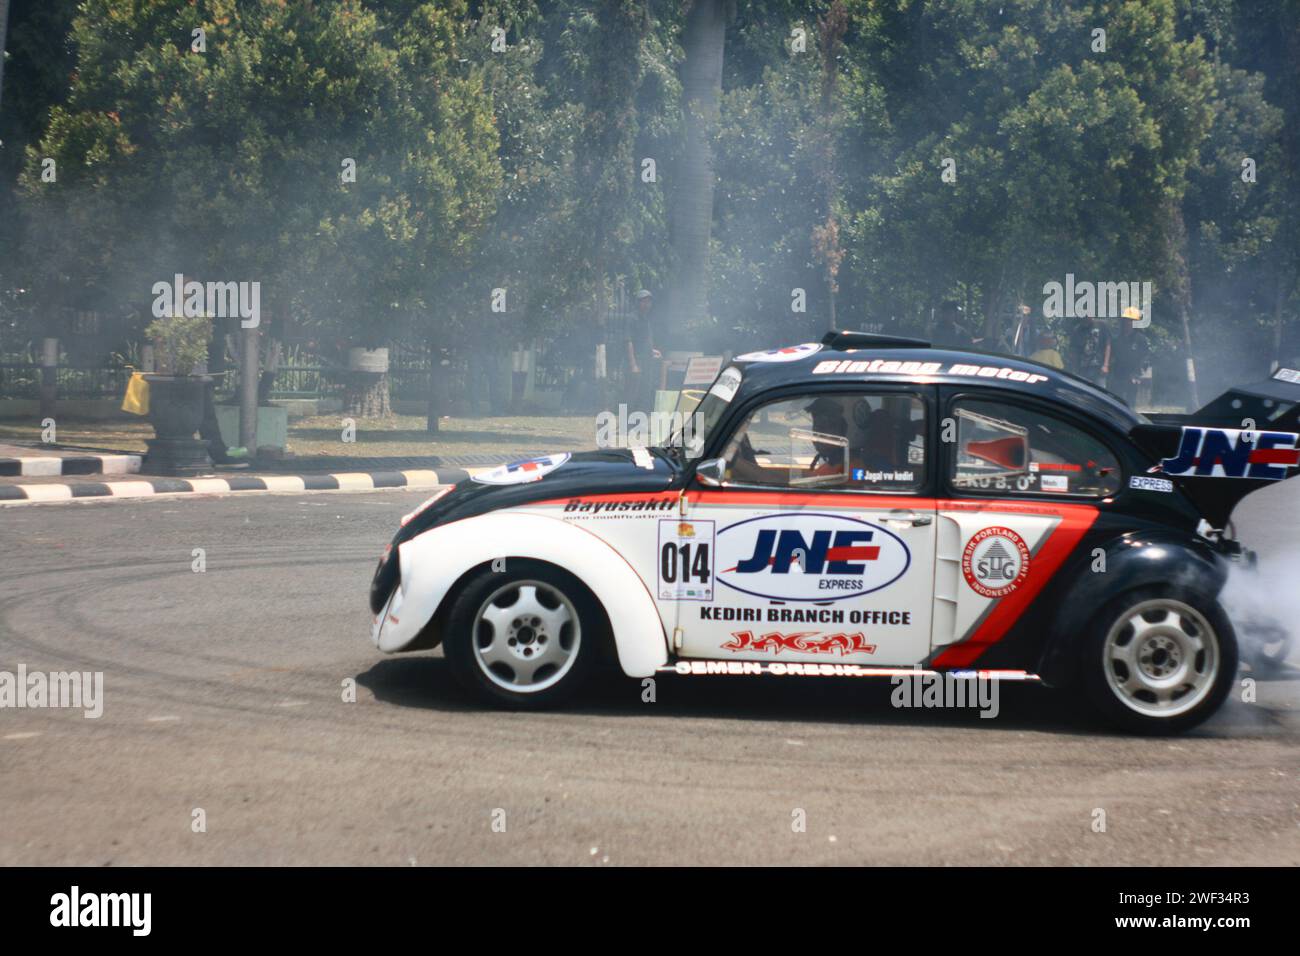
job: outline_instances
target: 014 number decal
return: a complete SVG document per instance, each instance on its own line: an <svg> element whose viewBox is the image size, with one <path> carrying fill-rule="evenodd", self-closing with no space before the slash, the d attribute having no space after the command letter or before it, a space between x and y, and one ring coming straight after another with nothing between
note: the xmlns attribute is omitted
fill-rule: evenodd
<svg viewBox="0 0 1300 956"><path fill-rule="evenodd" d="M687 543L675 544L671 541L664 544L661 549L660 579L666 583L675 583L679 581L685 585L693 581L706 585L710 579L709 562L709 547L707 543L695 544Z"/></svg>
<svg viewBox="0 0 1300 956"><path fill-rule="evenodd" d="M657 593L661 600L690 600L711 601L713 596L714 522L672 519L659 521L657 557Z"/></svg>

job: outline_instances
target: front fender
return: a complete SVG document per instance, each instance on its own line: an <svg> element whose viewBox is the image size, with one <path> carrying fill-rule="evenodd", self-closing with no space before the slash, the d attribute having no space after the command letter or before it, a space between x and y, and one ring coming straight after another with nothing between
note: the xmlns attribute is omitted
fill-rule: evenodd
<svg viewBox="0 0 1300 956"><path fill-rule="evenodd" d="M471 568L500 559L528 559L550 562L577 576L600 601L610 622L620 666L628 676L647 677L667 662L667 641L653 597L640 577L618 552L591 533L558 518L517 512L495 512L432 528L399 545L401 578L387 605L377 617L371 636L381 651L391 653L408 649L447 599L452 586Z"/></svg>
<svg viewBox="0 0 1300 956"><path fill-rule="evenodd" d="M1048 685L1061 685L1069 681L1074 660L1074 651L1093 614L1117 595L1142 587L1160 587L1184 589L1209 597L1217 597L1226 580L1227 567L1207 541L1183 534L1158 530L1126 533L1104 545L1104 570L1091 570L1097 561L1091 548L1076 558L1075 567L1069 570L1075 583L1061 597L1049 631L1050 636L1038 668L1039 675Z"/></svg>

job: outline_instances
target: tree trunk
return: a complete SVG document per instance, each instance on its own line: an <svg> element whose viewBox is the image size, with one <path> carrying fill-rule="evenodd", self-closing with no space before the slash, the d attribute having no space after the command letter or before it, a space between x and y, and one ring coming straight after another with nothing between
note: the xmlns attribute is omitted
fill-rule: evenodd
<svg viewBox="0 0 1300 956"><path fill-rule="evenodd" d="M837 189L834 115L838 73L838 57L848 25L848 14L842 0L834 0L827 12L818 21L819 46L822 60L822 82L820 106L818 175L822 186L825 217L821 230L813 229L813 248L823 263L828 305L829 329L838 330L836 307L838 287L837 277L843 254L840 247L837 211Z"/></svg>
<svg viewBox="0 0 1300 956"><path fill-rule="evenodd" d="M708 316L708 278L709 248L713 209L714 180L712 139L718 118L727 13L727 0L696 0L686 17L683 35L685 57L681 72L685 137L674 216L675 277L669 299L669 311L663 329L665 343L673 344L680 339L683 328L702 323Z"/></svg>
<svg viewBox="0 0 1300 956"><path fill-rule="evenodd" d="M9 14L9 0L0 0L0 95L3 92L4 57L3 52L5 48L7 33L7 26ZM2 94L0 98L2 101Z"/></svg>
<svg viewBox="0 0 1300 956"><path fill-rule="evenodd" d="M427 344L429 355L429 375L427 383L426 434L435 434L439 432L439 421L444 407L441 368L440 364L441 352L435 338L431 335Z"/></svg>
<svg viewBox="0 0 1300 956"><path fill-rule="evenodd" d="M348 417L373 419L390 417L392 413L389 395L389 377L387 373L376 375L372 373L349 373L345 382L343 414Z"/></svg>
<svg viewBox="0 0 1300 956"><path fill-rule="evenodd" d="M1189 402L1189 411L1195 411L1200 405L1190 331L1191 291L1185 251L1186 247L1186 229L1181 207L1170 199L1167 211L1168 270L1173 278L1175 304L1180 323L1186 364L1186 372Z"/></svg>
<svg viewBox="0 0 1300 956"><path fill-rule="evenodd" d="M984 285L983 347L991 351L1000 351L1000 310L1006 282L1006 270L1004 264L995 280L990 276Z"/></svg>

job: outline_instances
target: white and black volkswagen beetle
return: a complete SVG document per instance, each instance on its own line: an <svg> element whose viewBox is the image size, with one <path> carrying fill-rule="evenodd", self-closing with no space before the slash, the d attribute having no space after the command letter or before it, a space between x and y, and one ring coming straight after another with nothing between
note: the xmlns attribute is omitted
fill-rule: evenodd
<svg viewBox="0 0 1300 956"><path fill-rule="evenodd" d="M602 656L612 656L626 675L709 674L864 677L937 672L1080 685L1105 718L1129 730L1176 733L1208 717L1225 699L1238 667L1237 636L1219 598L1230 564L1252 559L1228 532L1232 507L1251 490L1298 473L1300 373L1285 368L1263 383L1230 391L1194 415L1149 421L1103 390L1063 372L1011 357L934 349L917 340L834 332L821 342L739 356L727 364L666 446L550 455L481 473L442 492L408 515L379 564L371 585L372 640L385 653L442 647L459 680L496 702L529 707L553 704L574 691Z"/></svg>

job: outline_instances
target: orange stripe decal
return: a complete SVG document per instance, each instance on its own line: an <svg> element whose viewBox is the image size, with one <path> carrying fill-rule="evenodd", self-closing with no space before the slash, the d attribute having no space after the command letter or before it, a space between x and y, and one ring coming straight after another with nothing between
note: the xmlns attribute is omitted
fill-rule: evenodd
<svg viewBox="0 0 1300 956"><path fill-rule="evenodd" d="M1095 522L1098 512L1096 508L1082 505L1053 505L1035 510L1049 510L1061 517L1061 522L1049 534L1032 558L1028 574L1023 584L1013 592L999 599L975 632L967 639L944 650L930 664L936 668L971 666L991 645L1000 641L1074 551L1080 540ZM940 510L946 510L951 501L940 504ZM1044 502L1033 502L1039 507Z"/></svg>

